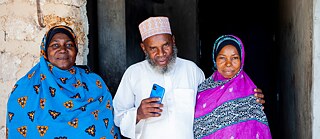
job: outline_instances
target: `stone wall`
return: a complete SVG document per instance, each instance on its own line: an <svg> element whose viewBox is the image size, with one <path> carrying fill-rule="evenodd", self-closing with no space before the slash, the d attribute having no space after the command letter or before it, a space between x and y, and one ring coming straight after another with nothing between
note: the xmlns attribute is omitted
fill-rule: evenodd
<svg viewBox="0 0 320 139"><path fill-rule="evenodd" d="M3 139L5 134L4 131L6 115L6 105L9 94L16 81L27 73L39 60L40 52L39 54L41 40L46 31L51 27L59 24L68 25L73 28L77 36L78 36L79 50L76 62L78 64L87 64L88 44L87 36L88 32L88 21L86 11L86 0L40 0L40 9L42 12L43 17L41 19L39 24L38 19L40 17L37 13L37 0L0 0L0 75L0 139ZM40 26L41 22L45 27Z"/></svg>

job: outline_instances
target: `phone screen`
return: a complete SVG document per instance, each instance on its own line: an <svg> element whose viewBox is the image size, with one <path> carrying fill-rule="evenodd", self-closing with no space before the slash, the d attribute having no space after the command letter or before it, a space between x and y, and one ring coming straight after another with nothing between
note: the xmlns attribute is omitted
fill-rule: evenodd
<svg viewBox="0 0 320 139"><path fill-rule="evenodd" d="M151 98L157 97L161 99L158 101L158 103L162 103L163 95L164 97L165 89L164 88L157 84L153 84L151 92L150 97Z"/></svg>

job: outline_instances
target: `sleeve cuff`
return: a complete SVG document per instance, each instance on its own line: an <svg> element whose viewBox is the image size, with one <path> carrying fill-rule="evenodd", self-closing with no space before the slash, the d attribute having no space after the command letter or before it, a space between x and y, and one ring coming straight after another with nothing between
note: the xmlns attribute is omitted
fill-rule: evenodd
<svg viewBox="0 0 320 139"><path fill-rule="evenodd" d="M121 134L126 137L134 139L139 139L141 137L142 131L145 121L144 119L140 120L136 125L137 108L133 108L129 110L128 110L121 121L120 126Z"/></svg>

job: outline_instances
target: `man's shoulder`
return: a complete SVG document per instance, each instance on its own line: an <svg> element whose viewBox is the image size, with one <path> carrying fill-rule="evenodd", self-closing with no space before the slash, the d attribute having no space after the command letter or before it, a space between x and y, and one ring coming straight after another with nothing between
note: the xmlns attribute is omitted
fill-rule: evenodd
<svg viewBox="0 0 320 139"><path fill-rule="evenodd" d="M177 63L179 63L183 65L192 66L199 67L195 64L196 63L192 61L187 59L177 57L176 61L177 59Z"/></svg>
<svg viewBox="0 0 320 139"><path fill-rule="evenodd" d="M140 67L145 65L147 61L145 60L138 62L133 64L128 67L128 69L131 68L135 68Z"/></svg>
<svg viewBox="0 0 320 139"><path fill-rule="evenodd" d="M142 70L146 68L147 66L147 61L145 60L138 62L131 65L127 68L125 72L128 72L126 73L131 72L137 72Z"/></svg>
<svg viewBox="0 0 320 139"><path fill-rule="evenodd" d="M181 69L186 70L188 70L194 72L196 72L202 74L203 74L203 72L200 68L196 63L192 61L187 59L179 58L177 56L177 65L175 65Z"/></svg>

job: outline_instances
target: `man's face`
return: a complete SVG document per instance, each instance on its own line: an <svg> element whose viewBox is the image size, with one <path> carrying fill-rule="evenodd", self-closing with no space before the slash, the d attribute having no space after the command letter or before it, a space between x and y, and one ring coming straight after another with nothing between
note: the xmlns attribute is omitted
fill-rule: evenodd
<svg viewBox="0 0 320 139"><path fill-rule="evenodd" d="M169 34L159 34L150 37L144 40L144 42L140 45L146 55L146 57L150 64L155 68L159 70L160 70L161 73L164 73L170 70L170 66L173 62L174 63L176 56L176 51L174 51L174 46L175 44L174 37Z"/></svg>
<svg viewBox="0 0 320 139"><path fill-rule="evenodd" d="M77 52L76 47L73 41L65 34L61 33L58 33L54 35L49 44L47 49L48 60L55 66L61 69L65 70L70 68L74 65L76 58Z"/></svg>

